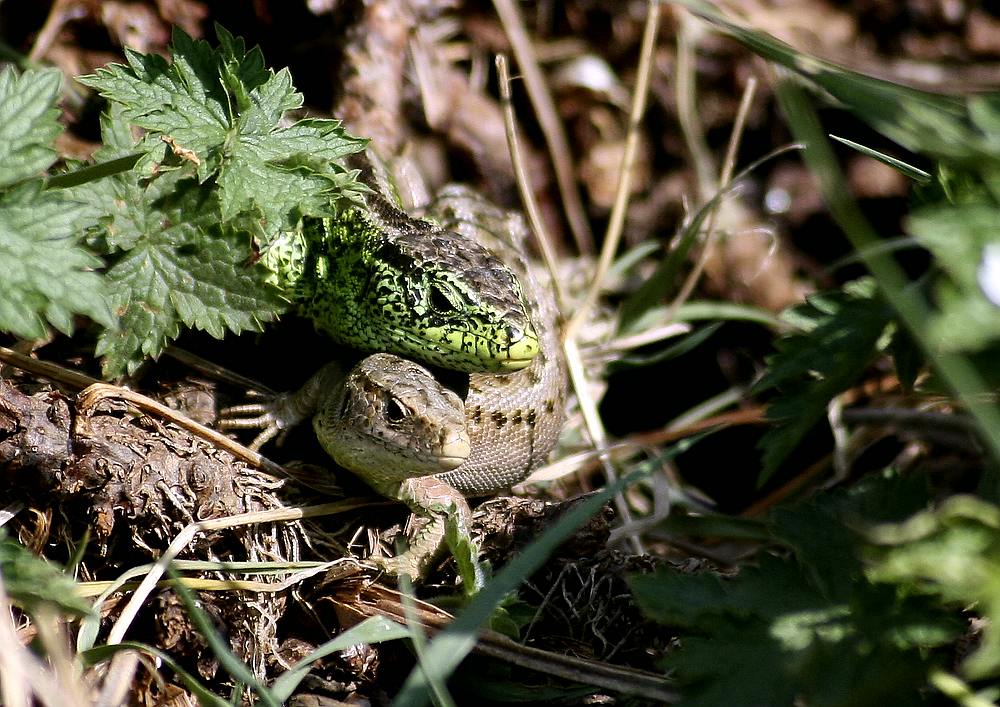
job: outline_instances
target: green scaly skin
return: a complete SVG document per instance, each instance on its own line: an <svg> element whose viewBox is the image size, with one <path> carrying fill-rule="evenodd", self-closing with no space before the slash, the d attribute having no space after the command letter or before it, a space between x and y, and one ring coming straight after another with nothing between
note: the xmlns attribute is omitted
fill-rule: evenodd
<svg viewBox="0 0 1000 707"><path fill-rule="evenodd" d="M270 273L269 281L288 296L299 314L312 319L317 327L339 342L367 351L387 351L457 371L508 372L525 368L539 351L538 337L529 320L518 280L508 267L481 245L459 237L427 221L413 219L375 194L367 196L368 208L350 207L337 218L306 218L297 232L285 234L262 254L261 263Z"/></svg>

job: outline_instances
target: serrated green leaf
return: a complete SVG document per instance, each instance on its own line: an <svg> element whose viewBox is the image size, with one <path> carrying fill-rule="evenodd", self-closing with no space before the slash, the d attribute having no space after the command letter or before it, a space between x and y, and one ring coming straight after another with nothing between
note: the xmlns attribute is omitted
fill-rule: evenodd
<svg viewBox="0 0 1000 707"><path fill-rule="evenodd" d="M88 244L104 256L120 250L128 250L147 234L158 229L163 217L147 205L176 183L176 178L160 179L145 187L138 182L134 171L126 171L63 189L77 201L88 201L100 214L100 218L86 234ZM119 158L135 154L136 146L127 123L117 115L104 114L100 117L103 145L94 155L98 164L108 164Z"/></svg>
<svg viewBox="0 0 1000 707"><path fill-rule="evenodd" d="M685 575L672 570L663 570L651 575L638 576L631 579L630 584L643 611L651 618L663 624L703 630L728 623L733 617L741 619L756 617L770 620L794 612L812 612L829 607L830 603L806 583L800 570L794 564L768 555L761 557L759 567L743 573L738 582L711 574ZM783 586L782 592L776 594L773 590L773 586Z"/></svg>
<svg viewBox="0 0 1000 707"><path fill-rule="evenodd" d="M674 655L670 663L681 687L685 689L683 704L698 707L715 707L731 704L759 706L793 705L795 695L794 686L786 679L775 679L775 675L785 677L785 669L780 654L765 626L753 624L745 627L736 626L708 637L694 636L685 638L683 648ZM727 666L724 671L720 669L722 665Z"/></svg>
<svg viewBox="0 0 1000 707"><path fill-rule="evenodd" d="M225 221L250 212L263 215L262 227L265 237L295 226L302 214L332 214L338 201L355 196L362 188L351 173L338 164L343 157L364 148L366 141L348 135L337 120L305 119L284 126L286 112L302 107L302 96L293 89L289 72L266 69L259 49L246 50L243 42L217 27L221 45L218 50L175 29L170 63L157 56L127 52L128 65L111 64L80 80L120 106L123 119L148 131L140 149L148 150L148 158L138 168L148 169L158 160L178 161L166 153L160 138L171 142L177 151L192 150L194 157L182 157L181 169L195 172L201 184L216 179L218 218Z"/></svg>
<svg viewBox="0 0 1000 707"><path fill-rule="evenodd" d="M82 84L98 89L102 95L121 106L123 117L131 123L152 132L167 135L197 153L204 160L210 159L210 150L218 150L226 139L230 124L228 97L220 83L212 52L206 41L195 42L179 31L174 38L176 42L182 37L190 41L182 41L181 46L187 52L175 54L172 65L159 55L143 55L126 48L125 52L128 65L110 64L97 70L97 74L78 78Z"/></svg>
<svg viewBox="0 0 1000 707"><path fill-rule="evenodd" d="M807 581L802 569L788 561L765 556L759 568L744 568L737 578L721 579L708 575L685 575L669 569L629 579L637 600L647 616L672 627L681 627L680 648L670 654L664 663L684 690L684 705L790 705L795 703L841 705L878 705L918 689L924 671L919 649L953 639L957 632L944 629L938 616L925 616L927 607L895 608L892 592L876 594L875 599L854 598L853 602L832 602ZM885 669L905 665L907 669L896 674ZM821 573L832 574L837 567L824 567Z"/></svg>
<svg viewBox="0 0 1000 707"><path fill-rule="evenodd" d="M169 342L179 335L181 325L205 331L219 339L227 332L256 331L286 305L279 296L262 282L259 271L246 265L246 239L230 233L207 239L194 223L167 225L157 232L148 233L107 272L111 292L110 299L121 320L119 329L106 331L98 343L97 354L104 357L104 376L112 377L135 369L145 357L157 357Z"/></svg>
<svg viewBox="0 0 1000 707"><path fill-rule="evenodd" d="M173 224L185 221L202 225L215 222L211 216L216 209L205 207L203 201L212 197L209 190L199 190L183 172L175 170L159 175L156 179L140 180L136 169L75 187L70 190L77 199L87 198L99 206L102 213L100 228L89 234L101 253L111 255L119 251L128 251L147 238L152 238ZM94 155L103 162L109 162L125 155L134 154L137 147L129 127L117 110L101 115L103 147Z"/></svg>
<svg viewBox="0 0 1000 707"><path fill-rule="evenodd" d="M685 639L683 647L670 663L686 688L684 706L719 707L726 705L743 705L757 707L779 707L806 704L818 707L876 707L887 704L904 705L921 704L918 693L924 666L918 656L882 648L874 651L850 637L826 641L812 641L795 651L786 650L782 634L786 628L778 624L769 628L754 624L743 626L734 624L725 631L707 638L698 636ZM830 619L822 613L787 617L795 634L822 629ZM854 655L867 651L862 660L854 659Z"/></svg>
<svg viewBox="0 0 1000 707"><path fill-rule="evenodd" d="M139 246L129 252L127 256L107 273L107 279L112 291L111 300L119 319L119 328L104 332L98 342L95 353L104 357L103 370L105 378L112 378L127 372L133 372L142 362L145 356L155 356L180 333L180 322L170 301L170 281L164 272L172 272L172 268L160 262L159 249L148 246Z"/></svg>
<svg viewBox="0 0 1000 707"><path fill-rule="evenodd" d="M986 619L979 647L961 664L963 670L970 679L995 678L1000 675L1000 507L971 496L958 496L948 499L937 509L920 512L902 523L878 526L870 531L870 538L877 546L869 575L875 580L897 583L912 590L940 595L944 600L963 607L969 606Z"/></svg>
<svg viewBox="0 0 1000 707"><path fill-rule="evenodd" d="M55 106L61 82L61 73L55 69L26 71L19 78L12 67L8 66L0 70L0 187L8 186L28 177L41 175L55 160L57 155L52 142L62 129L58 121L59 112Z"/></svg>
<svg viewBox="0 0 1000 707"><path fill-rule="evenodd" d="M103 265L100 260L80 246L79 239L84 229L95 222L97 213L91 204L75 200L65 193L42 191L40 182L26 184L0 196L0 280L4 289L0 302L0 329L25 338L40 338L46 336L48 324L67 334L73 333L73 315L82 314L110 327L113 321L105 296L104 284L95 270Z"/></svg>
<svg viewBox="0 0 1000 707"><path fill-rule="evenodd" d="M285 130L277 129L268 135L241 136L232 142L228 160L220 167L218 178L220 193L220 219L230 219L245 211L258 208L264 215L265 228L271 233L275 224L284 229L292 228L300 215L333 215L332 205L342 198L348 198L359 190L352 174L330 170L322 171L309 164L305 157L296 155L277 158L268 157L288 148L290 144L306 144L311 141L304 138L302 126L293 126L289 130L291 143L285 143ZM327 142L317 131L311 137L316 141L316 151L344 154L337 148L321 147ZM324 131L328 134L339 131L339 125L331 121Z"/></svg>
<svg viewBox="0 0 1000 707"><path fill-rule="evenodd" d="M314 119L289 122L286 113L302 106L302 96L294 90L289 72L268 70L258 47L247 51L244 42L218 26L219 48L175 30L169 59L127 51L125 65L110 65L80 80L109 99L113 110L101 120L105 144L97 158L112 162L135 156L134 168L85 187L93 200L105 210L100 226L86 234L95 248L108 255L112 266L107 274L113 305L122 322L118 330L105 332L98 344L106 376L133 370L147 356L156 356L186 325L217 336L256 328L288 307L246 263L251 257L251 241L265 244L280 231L295 228L303 215L335 215L342 199L355 199L364 188L356 181L357 173L339 164L344 157L363 148L367 142L347 135L338 121ZM135 127L143 129L141 137L132 135Z"/></svg>
<svg viewBox="0 0 1000 707"><path fill-rule="evenodd" d="M887 474L868 478L856 487L815 497L808 502L776 510L768 520L773 543L793 549L795 553L761 551L752 564L741 567L738 574L724 577L708 572L689 574L665 567L652 574L632 577L628 581L645 615L678 633L679 648L667 654L664 665L682 688L684 705L848 705L919 704L935 647L954 641L966 628L955 611L902 588L871 583L859 569L864 537L854 526L865 524L866 519L896 518L927 502L927 480Z"/></svg>
<svg viewBox="0 0 1000 707"><path fill-rule="evenodd" d="M763 466L758 482L762 485L794 449L797 444L824 415L831 399L858 381L877 352L876 346L891 320L892 310L875 296L874 282L867 279L848 284L843 290L809 296L806 304L796 306L782 317L802 331L782 338L776 342L777 353L768 358L768 370L757 387L758 391L774 387L780 391L779 396L768 406L768 418L776 423L761 439L759 446L764 451Z"/></svg>
<svg viewBox="0 0 1000 707"><path fill-rule="evenodd" d="M811 584L827 598L841 602L848 602L851 591L861 574L861 565L856 555L857 535L837 519L835 507L830 503L806 503L776 508L770 517L770 526L773 534L794 550L801 572L807 573Z"/></svg>

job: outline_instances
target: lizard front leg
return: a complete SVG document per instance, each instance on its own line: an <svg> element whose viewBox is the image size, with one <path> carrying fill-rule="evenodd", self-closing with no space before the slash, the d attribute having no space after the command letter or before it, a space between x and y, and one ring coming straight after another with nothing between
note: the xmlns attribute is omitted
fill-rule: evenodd
<svg viewBox="0 0 1000 707"><path fill-rule="evenodd" d="M266 397L259 402L225 408L221 411L217 425L221 429L257 429L262 430L248 447L256 452L266 443L308 419L331 397L343 391L344 367L338 362L330 362L324 366L305 383L299 390Z"/></svg>
<svg viewBox="0 0 1000 707"><path fill-rule="evenodd" d="M480 590L485 582L484 572L478 560L478 548L471 535L471 510L464 496L452 486L433 476L411 478L402 482L395 496L408 505L415 515L427 520L410 539L409 548L395 557L374 559L379 566L394 574L406 574L415 579L423 577L446 542L456 560L467 593L472 594Z"/></svg>

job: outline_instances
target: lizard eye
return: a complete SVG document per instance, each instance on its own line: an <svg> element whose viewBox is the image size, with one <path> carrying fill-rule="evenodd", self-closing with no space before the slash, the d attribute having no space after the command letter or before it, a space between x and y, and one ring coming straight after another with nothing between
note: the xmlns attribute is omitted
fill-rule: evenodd
<svg viewBox="0 0 1000 707"><path fill-rule="evenodd" d="M408 412L405 406L394 397L388 396L385 401L385 416L387 421L391 423L400 423L408 416Z"/></svg>
<svg viewBox="0 0 1000 707"><path fill-rule="evenodd" d="M449 314L454 312L458 309L452 299L456 296L447 287L439 284L435 284L430 286L429 295L429 303L432 309L437 312L443 314Z"/></svg>

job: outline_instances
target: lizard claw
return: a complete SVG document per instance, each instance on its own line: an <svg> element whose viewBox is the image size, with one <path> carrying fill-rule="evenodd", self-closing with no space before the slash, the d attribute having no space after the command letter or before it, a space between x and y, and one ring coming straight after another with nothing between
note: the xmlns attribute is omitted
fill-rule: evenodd
<svg viewBox="0 0 1000 707"><path fill-rule="evenodd" d="M218 425L219 429L257 429L262 430L248 447L256 452L265 444L275 438L280 446L290 429L313 416L319 400L342 376L340 362L332 362L321 369L297 391L278 394L251 391L250 396L257 401L220 410Z"/></svg>
<svg viewBox="0 0 1000 707"><path fill-rule="evenodd" d="M261 431L247 447L253 451L259 451L263 445L276 438L279 446L283 443L284 439L291 428L303 420L288 403L289 394L269 396L260 402L234 406L222 409L216 426L220 429L234 430L257 429Z"/></svg>

